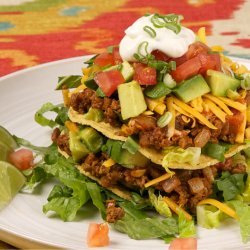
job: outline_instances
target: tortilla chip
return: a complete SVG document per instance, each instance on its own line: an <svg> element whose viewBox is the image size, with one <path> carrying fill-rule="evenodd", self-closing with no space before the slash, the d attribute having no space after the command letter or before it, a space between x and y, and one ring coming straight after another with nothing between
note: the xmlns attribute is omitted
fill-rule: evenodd
<svg viewBox="0 0 250 250"><path fill-rule="evenodd" d="M120 128L113 127L109 124L104 122L97 122L90 120L85 119L82 115L70 108L68 113L69 119L73 122L84 125L90 126L98 131L108 138L115 140L126 141L127 137L119 135L120 131ZM190 170L201 169L215 164L219 162L219 161L213 158L203 155L201 155L200 159L198 164L194 166L186 163L173 163L168 166L171 169L186 169ZM164 154L154 149L150 148L145 148L139 147L139 152L146 157L156 164L162 165L163 157L164 159ZM225 155L225 158L228 158L232 156L246 148L250 147L250 145L242 144L234 144L228 151Z"/></svg>

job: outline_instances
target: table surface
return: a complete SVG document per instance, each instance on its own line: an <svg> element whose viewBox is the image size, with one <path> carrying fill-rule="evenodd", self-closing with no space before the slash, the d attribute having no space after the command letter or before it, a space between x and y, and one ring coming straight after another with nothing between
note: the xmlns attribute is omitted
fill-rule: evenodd
<svg viewBox="0 0 250 250"><path fill-rule="evenodd" d="M78 56L99 53L103 51L105 47L112 45L117 45L124 35L124 30L134 21L145 13L173 13L182 14L185 18L182 23L196 32L201 27L206 27L207 39L209 45L221 45L224 49L226 54L239 57L250 59L250 31L249 27L250 19L250 0L180 0L176 1L148 0L117 0L113 1L107 0L59 0L55 1L33 0L0 0L0 76L19 70L39 64L51 61ZM9 249L14 248L0 241L0 249Z"/></svg>

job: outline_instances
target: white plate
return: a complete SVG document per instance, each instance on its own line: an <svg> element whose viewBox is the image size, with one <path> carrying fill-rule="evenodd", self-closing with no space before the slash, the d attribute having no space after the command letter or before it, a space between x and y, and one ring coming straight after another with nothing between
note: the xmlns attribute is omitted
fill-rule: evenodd
<svg viewBox="0 0 250 250"><path fill-rule="evenodd" d="M49 101L55 104L62 102L61 92L54 91L57 81L57 77L61 75L81 74L81 69L83 62L88 57L79 57L46 64L17 72L1 78L0 83L0 124L18 136L25 138L37 145L49 145L51 129L41 127L36 124L33 117L36 110L44 103ZM96 216L94 211L86 214L82 211L74 222L63 222L54 216L50 217L44 215L42 211L42 207L46 202L46 198L52 186L53 185L49 184L44 186L34 194L18 194L10 205L0 212L0 237L21 247L28 247L27 239L35 242L32 246L36 243L45 244L52 246L70 249L87 249L86 242L87 229L89 222L101 222L100 217ZM198 249L250 249L250 244L242 244L240 235L239 228L232 220L219 229L209 230L198 228ZM111 244L107 249L139 249L150 250L154 249L161 250L167 250L167 245L160 240L150 240L138 241L130 239L125 235L111 230L110 234ZM249 61L237 59L239 63L244 64L250 68ZM15 237L20 239L15 241Z"/></svg>

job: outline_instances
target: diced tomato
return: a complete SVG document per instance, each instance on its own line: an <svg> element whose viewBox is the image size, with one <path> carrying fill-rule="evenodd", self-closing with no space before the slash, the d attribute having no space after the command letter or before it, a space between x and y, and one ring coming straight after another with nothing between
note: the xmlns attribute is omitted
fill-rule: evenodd
<svg viewBox="0 0 250 250"><path fill-rule="evenodd" d="M197 250L197 239L195 238L177 238L172 241L170 245L169 250Z"/></svg>
<svg viewBox="0 0 250 250"><path fill-rule="evenodd" d="M208 46L201 42L196 42L192 44L189 47L187 52L186 53L186 59L188 60L200 54L207 54L210 50L210 48Z"/></svg>
<svg viewBox="0 0 250 250"><path fill-rule="evenodd" d="M9 162L11 163L17 168L21 170L25 170L30 168L33 167L33 163L34 159L32 151L27 149L21 149L14 152L11 152L8 157Z"/></svg>
<svg viewBox="0 0 250 250"><path fill-rule="evenodd" d="M111 71L106 71L97 73L94 79L106 96L111 96L113 92L117 89L118 85L124 82L125 81L124 78L119 70L109 70Z"/></svg>
<svg viewBox="0 0 250 250"><path fill-rule="evenodd" d="M108 224L106 223L99 224L95 223L90 223L89 225L87 239L87 243L88 247L99 247L108 246L109 244L109 235L108 237L109 229Z"/></svg>
<svg viewBox="0 0 250 250"><path fill-rule="evenodd" d="M176 68L176 70L172 71L171 74L173 78L174 78L176 82L180 82L186 79L198 74L201 67L201 63L199 58L197 57L195 57L185 62Z"/></svg>
<svg viewBox="0 0 250 250"><path fill-rule="evenodd" d="M202 53L183 63L176 68L176 70L172 71L171 76L178 82L180 82L195 75L200 74L205 75L208 69L219 70L220 70L220 56L217 54L206 54Z"/></svg>
<svg viewBox="0 0 250 250"><path fill-rule="evenodd" d="M120 55L119 51L119 47L114 47L113 50L113 55L114 63L117 64L124 62L123 61Z"/></svg>
<svg viewBox="0 0 250 250"><path fill-rule="evenodd" d="M114 65L114 58L113 54L106 52L99 54L94 60L94 64L98 65L98 66L102 67L110 65Z"/></svg>
<svg viewBox="0 0 250 250"><path fill-rule="evenodd" d="M163 53L163 52L159 50L155 50L150 53L156 58L154 59L158 60L167 62L170 58L170 57Z"/></svg>
<svg viewBox="0 0 250 250"><path fill-rule="evenodd" d="M134 63L135 74L134 75L133 79L137 81L139 84L144 85L155 85L157 82L157 73L155 68L153 68L141 63Z"/></svg>
<svg viewBox="0 0 250 250"><path fill-rule="evenodd" d="M228 116L227 122L228 120L230 134L236 135L238 132L243 121L244 121L244 117L243 113L240 112L235 110L233 115L232 116Z"/></svg>

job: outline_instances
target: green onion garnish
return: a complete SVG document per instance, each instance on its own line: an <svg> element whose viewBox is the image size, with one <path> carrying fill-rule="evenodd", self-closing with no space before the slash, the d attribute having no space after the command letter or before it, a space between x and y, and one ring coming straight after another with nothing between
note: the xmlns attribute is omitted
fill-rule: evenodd
<svg viewBox="0 0 250 250"><path fill-rule="evenodd" d="M182 16L173 14L165 15L154 14L151 18L151 21L154 26L154 27L159 28L166 28L171 30L177 34L181 31L181 27L180 22L183 18Z"/></svg>
<svg viewBox="0 0 250 250"><path fill-rule="evenodd" d="M177 84L170 74L169 75L168 73L164 75L163 80L164 84L169 88L171 89L175 87Z"/></svg>
<svg viewBox="0 0 250 250"><path fill-rule="evenodd" d="M145 26L144 25L143 30L149 34L152 38L155 38L156 36L156 31L154 29L149 26Z"/></svg>
<svg viewBox="0 0 250 250"><path fill-rule="evenodd" d="M161 128L162 128L168 125L172 119L173 116L171 112L168 111L160 117L157 121L157 126Z"/></svg>

